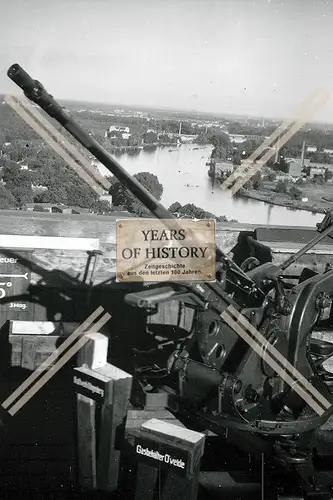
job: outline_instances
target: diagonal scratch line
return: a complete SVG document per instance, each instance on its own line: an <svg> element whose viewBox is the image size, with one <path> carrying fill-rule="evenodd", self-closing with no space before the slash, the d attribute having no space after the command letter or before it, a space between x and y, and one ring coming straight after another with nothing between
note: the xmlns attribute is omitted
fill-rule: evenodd
<svg viewBox="0 0 333 500"><path fill-rule="evenodd" d="M38 125L34 118L33 118L25 111L21 105L14 101L12 97L6 95L5 99L6 103L29 125L39 134L41 138L47 142L52 149L80 176L98 195L104 194L104 190L96 185L95 180L90 177L86 172L81 165L77 164L73 158L64 150L62 146L55 141L40 125Z"/></svg>
<svg viewBox="0 0 333 500"><path fill-rule="evenodd" d="M38 122L49 132L51 136L79 162L80 162L89 175L91 175L105 190L109 189L111 185L109 181L104 177L100 175L98 171L94 169L85 156L83 156L77 148L59 131L53 126L51 122L42 115L41 112L36 109L24 95L21 96L15 95L15 100L17 100L36 120Z"/></svg>
<svg viewBox="0 0 333 500"><path fill-rule="evenodd" d="M12 406L8 412L11 416L15 415L48 381L84 346L89 340L88 334L97 331L105 325L111 316L109 313L106 313L95 325L66 352L52 368L52 369L45 373L37 383L33 386Z"/></svg>
<svg viewBox="0 0 333 500"><path fill-rule="evenodd" d="M262 144L254 151L246 161L246 163L251 163L255 161L258 157L267 147L271 146L273 142L277 140L280 135L289 127L290 127L295 120L300 117L308 105L317 98L319 97L321 90L318 90L311 93L295 111L296 112L292 113L293 118L289 118L279 125L279 127L272 133L270 137L266 138ZM223 184L227 188L237 177L235 171L232 175L227 178ZM242 168L243 164L238 170L239 173L247 167Z"/></svg>
<svg viewBox="0 0 333 500"><path fill-rule="evenodd" d="M221 186L222 189L228 188L235 180L235 184L233 187L233 194L239 190L245 182L247 182L275 153L275 151L268 151L261 160L259 165L251 165L268 146L270 144L279 137L282 132L294 122L297 121L293 126L279 141L280 148L306 123L311 119L314 115L329 99L329 94L323 91L323 94L319 100L313 104L308 111L305 105L315 93L310 96L303 104L303 109L299 116L287 121L283 124L273 133L271 137L264 141L264 143L257 148L248 159L227 178ZM250 173L245 171L250 170ZM317 92L319 98L319 92ZM246 175L242 177L244 173Z"/></svg>
<svg viewBox="0 0 333 500"><path fill-rule="evenodd" d="M321 415L332 405L293 367L288 362L251 324L230 305L229 308L221 314L221 318L269 365L294 391L298 393L301 398L318 414ZM267 351L270 351L281 363L287 366L293 376L298 375L300 380L308 391L312 393L311 395L302 388L299 381L292 377L270 356ZM250 336L231 316L232 312L239 320L257 339ZM320 405L313 399L313 394L322 405ZM263 347L268 350L265 352L263 351Z"/></svg>
<svg viewBox="0 0 333 500"><path fill-rule="evenodd" d="M327 399L322 396L318 390L314 388L312 384L294 367L291 364L274 346L265 339L265 337L256 330L250 322L231 305L228 308L228 312L232 315L251 333L257 338L257 340L263 344L262 347L266 348L270 353L276 357L279 362L283 365L285 369L289 371L292 376L297 378L298 382L303 384L303 385L312 395L319 402L327 409L331 406L331 403L327 401Z"/></svg>
<svg viewBox="0 0 333 500"><path fill-rule="evenodd" d="M279 143L280 148L296 134L302 127L306 123L311 119L314 115L329 99L329 95L327 93L316 105L314 110L310 110L308 114L304 116L302 120L298 120L294 125L285 135L280 138ZM234 195L253 175L276 153L273 151L268 151L262 158L259 165L254 165L250 167L250 172L243 178L241 177L237 179L235 184L232 188L232 193Z"/></svg>
<svg viewBox="0 0 333 500"><path fill-rule="evenodd" d="M70 345L90 327L92 322L105 310L100 306L62 343L60 347L49 356L27 379L2 403L3 408L7 409L22 393L39 378L43 371L47 370Z"/></svg>
<svg viewBox="0 0 333 500"><path fill-rule="evenodd" d="M253 341L253 340L229 315L226 311L220 315L224 321L264 360L274 371L280 375L280 376L306 403L320 416L324 414L325 410L314 401L302 387L300 387L294 379L283 370L281 368L267 353L263 353L261 347Z"/></svg>

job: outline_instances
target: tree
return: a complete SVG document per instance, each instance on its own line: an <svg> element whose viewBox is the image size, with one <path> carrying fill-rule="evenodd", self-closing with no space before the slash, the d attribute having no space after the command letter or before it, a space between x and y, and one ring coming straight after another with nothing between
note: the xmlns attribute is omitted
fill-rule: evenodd
<svg viewBox="0 0 333 500"><path fill-rule="evenodd" d="M270 172L267 177L270 182L274 182L276 179L276 173L274 172Z"/></svg>
<svg viewBox="0 0 333 500"><path fill-rule="evenodd" d="M333 172L327 168L325 170L325 182L326 182L331 179L332 179L333 175Z"/></svg>
<svg viewBox="0 0 333 500"><path fill-rule="evenodd" d="M175 202L171 205L170 206L168 210L173 214L178 212L181 208L182 207L180 203L179 202Z"/></svg>
<svg viewBox="0 0 333 500"><path fill-rule="evenodd" d="M262 178L260 172L256 172L252 178L252 181L253 189L258 190L260 190L263 186Z"/></svg>
<svg viewBox="0 0 333 500"><path fill-rule="evenodd" d="M323 175L319 174L315 174L314 177L314 179L315 183L320 185L324 184L325 181Z"/></svg>
<svg viewBox="0 0 333 500"><path fill-rule="evenodd" d="M123 207L123 209L141 216L148 216L151 214L123 184L117 180L110 186L109 194L112 195L113 204L118 207ZM163 192L163 187L156 175L146 172L142 172L134 175L134 178L142 184L157 200L161 199Z"/></svg>
<svg viewBox="0 0 333 500"><path fill-rule="evenodd" d="M66 189L63 185L59 187L51 186L48 190L43 192L35 197L35 202L37 203L41 203L62 204L67 205L68 201L68 194Z"/></svg>
<svg viewBox="0 0 333 500"><path fill-rule="evenodd" d="M3 180L6 184L6 188L12 195L15 198L17 206L22 207L28 203L32 203L33 199L32 184L32 180L31 173L25 170L21 171L20 166L14 162L10 162L4 167L3 172Z"/></svg>
<svg viewBox="0 0 333 500"><path fill-rule="evenodd" d="M183 206L178 202L174 202L169 208L170 213L177 213L180 217L192 219L216 219L217 222L225 222L229 220L224 216L216 216L213 214L191 203L186 204Z"/></svg>
<svg viewBox="0 0 333 500"><path fill-rule="evenodd" d="M132 133L128 140L128 146L132 147L136 147L140 145L141 145L142 139L140 134L134 133L133 135Z"/></svg>
<svg viewBox="0 0 333 500"><path fill-rule="evenodd" d="M27 204L29 204L33 202L34 198L33 191L32 193L31 185L23 184L20 186L16 186L11 188L10 191L12 195L15 199L19 207L23 207Z"/></svg>
<svg viewBox="0 0 333 500"><path fill-rule="evenodd" d="M244 189L247 190L255 189L258 190L262 188L263 184L260 172L256 172L243 186Z"/></svg>
<svg viewBox="0 0 333 500"><path fill-rule="evenodd" d="M225 146L219 145L221 146L216 146L213 150L211 156L211 158L216 160L219 161L226 161L228 157L228 153L227 148L223 147Z"/></svg>
<svg viewBox="0 0 333 500"><path fill-rule="evenodd" d="M113 210L111 205L107 201L101 200L99 200L92 204L91 209L94 212L101 214L109 214Z"/></svg>
<svg viewBox="0 0 333 500"><path fill-rule="evenodd" d="M244 158L248 158L262 143L263 142L262 139L248 139L241 145L242 151L246 152L243 155Z"/></svg>
<svg viewBox="0 0 333 500"><path fill-rule="evenodd" d="M5 186L1 185L0 186L0 209L14 209L17 205L16 201L14 197L8 190Z"/></svg>
<svg viewBox="0 0 333 500"><path fill-rule="evenodd" d="M20 166L15 162L11 160L4 160L4 161L1 166L2 166L2 178L5 183L13 183L17 182L21 171Z"/></svg>
<svg viewBox="0 0 333 500"><path fill-rule="evenodd" d="M287 183L283 181L279 181L276 186L275 189L275 190L277 193L281 193L286 194L287 192Z"/></svg>
<svg viewBox="0 0 333 500"><path fill-rule="evenodd" d="M289 173L289 166L287 162L285 161L284 157L281 156L278 162L275 162L271 165L270 166L276 171L282 172L285 173Z"/></svg>
<svg viewBox="0 0 333 500"><path fill-rule="evenodd" d="M220 147L222 146L226 148L230 146L230 139L228 135L224 133L219 133L221 134L215 134L211 135L209 141L215 148Z"/></svg>
<svg viewBox="0 0 333 500"><path fill-rule="evenodd" d="M210 143L210 139L209 135L203 132L201 132L197 137L195 142L198 144L203 145L208 144Z"/></svg>
<svg viewBox="0 0 333 500"><path fill-rule="evenodd" d="M294 186L292 186L289 191L289 195L294 199L297 200L301 199L302 193L302 191Z"/></svg>
<svg viewBox="0 0 333 500"><path fill-rule="evenodd" d="M152 144L157 142L158 140L157 134L155 132L149 131L151 132L146 132L143 137L144 139L144 143L147 144Z"/></svg>

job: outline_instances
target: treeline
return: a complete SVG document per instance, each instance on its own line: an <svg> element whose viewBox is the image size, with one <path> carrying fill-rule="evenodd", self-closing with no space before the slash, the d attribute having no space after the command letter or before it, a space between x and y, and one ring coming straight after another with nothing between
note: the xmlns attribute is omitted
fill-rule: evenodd
<svg viewBox="0 0 333 500"><path fill-rule="evenodd" d="M105 202L99 201L98 195L55 153L47 147L31 143L25 146L21 143L4 147L0 160L0 176L1 180L0 209L24 209L29 203L51 203L86 208L94 212L103 213L110 211L110 206Z"/></svg>

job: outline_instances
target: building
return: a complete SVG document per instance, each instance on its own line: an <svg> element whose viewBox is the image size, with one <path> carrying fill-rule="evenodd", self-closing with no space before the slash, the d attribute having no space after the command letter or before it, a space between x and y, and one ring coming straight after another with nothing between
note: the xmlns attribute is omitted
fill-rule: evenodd
<svg viewBox="0 0 333 500"><path fill-rule="evenodd" d="M303 159L303 164L301 158L297 158L295 159L288 159L286 160L289 165L289 174L295 179L302 177L303 173L303 169L309 167L310 163L310 159Z"/></svg>
<svg viewBox="0 0 333 500"><path fill-rule="evenodd" d="M321 176L324 178L325 178L326 168L322 168L317 166L314 166L310 165L310 172L309 176L311 180L312 179L317 176Z"/></svg>
<svg viewBox="0 0 333 500"><path fill-rule="evenodd" d="M57 213L71 213L71 209L62 204L40 203L33 203L31 204L27 204L26 207L27 211L36 211L40 212Z"/></svg>
<svg viewBox="0 0 333 500"><path fill-rule="evenodd" d="M298 178L302 176L302 165L301 161L294 161L289 163L289 174L294 178Z"/></svg>
<svg viewBox="0 0 333 500"><path fill-rule="evenodd" d="M233 163L229 162L217 162L215 165L215 170L216 174L214 175L218 176L216 177L223 176L230 174L234 171L234 167Z"/></svg>
<svg viewBox="0 0 333 500"><path fill-rule="evenodd" d="M131 135L130 133L122 133L121 136L122 134L122 139L128 140Z"/></svg>
<svg viewBox="0 0 333 500"><path fill-rule="evenodd" d="M100 202L101 201L104 201L110 204L111 208L112 206L112 196L108 194L109 195L103 195L99 197Z"/></svg>
<svg viewBox="0 0 333 500"><path fill-rule="evenodd" d="M109 133L115 132L124 133L128 134L130 131L129 127L119 126L115 126L113 125L109 127Z"/></svg>
<svg viewBox="0 0 333 500"><path fill-rule="evenodd" d="M312 168L323 169L327 169L333 172L333 164L312 162L308 165Z"/></svg>
<svg viewBox="0 0 333 500"><path fill-rule="evenodd" d="M293 162L289 164L289 174L294 178L298 178L302 176L302 164L299 162Z"/></svg>
<svg viewBox="0 0 333 500"><path fill-rule="evenodd" d="M181 134L180 137L181 141L185 143L192 143L196 140L197 136L198 135L191 135Z"/></svg>
<svg viewBox="0 0 333 500"><path fill-rule="evenodd" d="M229 136L230 141L233 143L239 144L245 142L247 140L245 135L237 134L228 134Z"/></svg>
<svg viewBox="0 0 333 500"><path fill-rule="evenodd" d="M49 213L75 214L86 213L86 214L90 213L90 210L79 207L69 207L62 204L42 203L32 203L26 205L26 210L31 211Z"/></svg>
<svg viewBox="0 0 333 500"><path fill-rule="evenodd" d="M317 152L317 147L313 146L307 146L306 151L310 153Z"/></svg>
<svg viewBox="0 0 333 500"><path fill-rule="evenodd" d="M254 135L234 134L230 134L227 132L226 132L228 135L231 143L240 144L245 142L248 140L255 140L265 142L263 141L269 137L258 135Z"/></svg>
<svg viewBox="0 0 333 500"><path fill-rule="evenodd" d="M285 181L293 181L293 177L288 173L281 173L276 175L276 181L280 182L280 181L284 182Z"/></svg>

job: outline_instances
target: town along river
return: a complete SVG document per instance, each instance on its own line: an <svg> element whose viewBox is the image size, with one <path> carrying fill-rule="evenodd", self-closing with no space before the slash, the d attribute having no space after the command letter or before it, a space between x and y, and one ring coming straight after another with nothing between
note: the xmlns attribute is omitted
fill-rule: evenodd
<svg viewBox="0 0 333 500"><path fill-rule="evenodd" d="M233 198L229 192L225 192L218 185L213 191L211 181L207 173L209 168L206 164L212 150L211 146L200 147L194 144L184 144L179 147L159 147L152 150L140 150L136 152L127 153L117 156L117 160L129 173L148 172L155 174L162 184L164 189L161 202L168 208L174 202L178 201L183 205L187 203L192 203L218 216L225 215L229 220L234 219L240 222L247 223L274 225L307 226L313 226L323 218L323 214L313 214L307 211L293 210L278 206L274 206L258 201L242 198Z"/></svg>

